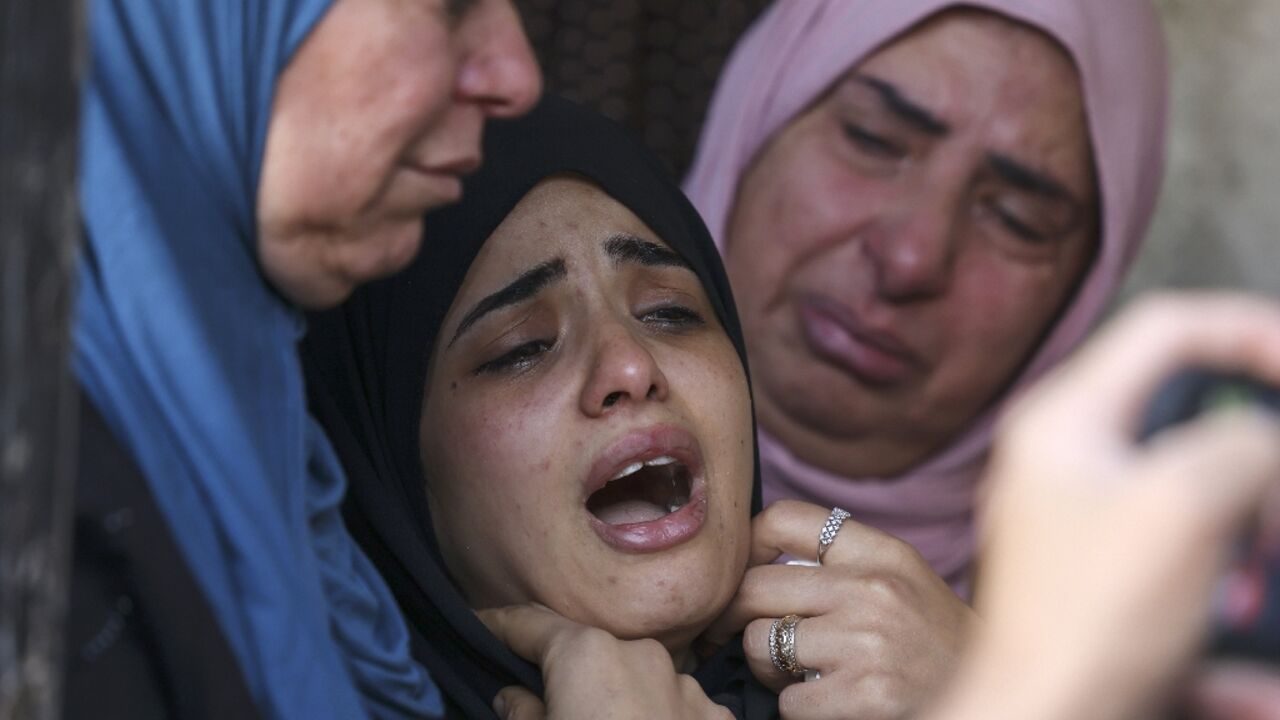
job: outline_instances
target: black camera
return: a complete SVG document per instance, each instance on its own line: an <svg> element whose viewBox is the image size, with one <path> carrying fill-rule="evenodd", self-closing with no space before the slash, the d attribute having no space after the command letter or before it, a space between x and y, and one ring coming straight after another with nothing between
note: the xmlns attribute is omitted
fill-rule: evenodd
<svg viewBox="0 0 1280 720"><path fill-rule="evenodd" d="M1219 611L1210 650L1210 654L1254 659L1280 664L1280 556L1269 554L1252 538L1245 538L1241 543L1238 562L1219 589ZM1252 404L1280 414L1280 390L1249 377L1199 369L1190 369L1178 373L1160 386L1148 407L1139 429L1138 438L1143 442L1165 428L1219 408Z"/></svg>

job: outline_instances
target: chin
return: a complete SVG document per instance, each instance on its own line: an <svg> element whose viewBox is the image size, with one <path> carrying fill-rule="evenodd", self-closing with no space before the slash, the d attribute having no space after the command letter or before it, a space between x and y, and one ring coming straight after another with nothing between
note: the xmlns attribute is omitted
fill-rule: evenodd
<svg viewBox="0 0 1280 720"><path fill-rule="evenodd" d="M614 571L602 571L601 575L609 579L609 585L583 598L577 608L565 613L579 616L572 619L599 627L622 639L655 638L671 649L686 647L722 612L738 589L745 567L745 552L736 553L739 557L728 558L724 551L730 543L708 537L704 547L681 549L696 552L670 552L648 557L641 563L629 562Z"/></svg>

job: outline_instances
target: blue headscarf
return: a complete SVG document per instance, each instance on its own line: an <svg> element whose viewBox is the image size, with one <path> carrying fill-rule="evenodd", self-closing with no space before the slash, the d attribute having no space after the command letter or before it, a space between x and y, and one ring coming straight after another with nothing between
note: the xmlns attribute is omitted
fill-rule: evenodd
<svg viewBox="0 0 1280 720"><path fill-rule="evenodd" d="M350 538L338 513L346 479L320 427L308 417L296 345L303 329L300 313L270 289L256 263L256 202L259 174L277 76L332 0L92 0L91 7L92 66L83 107L81 193L87 248L81 264L74 368L87 394L139 463L240 664L249 687L268 718L423 717L441 712L438 690L411 659L405 626L384 583Z"/></svg>

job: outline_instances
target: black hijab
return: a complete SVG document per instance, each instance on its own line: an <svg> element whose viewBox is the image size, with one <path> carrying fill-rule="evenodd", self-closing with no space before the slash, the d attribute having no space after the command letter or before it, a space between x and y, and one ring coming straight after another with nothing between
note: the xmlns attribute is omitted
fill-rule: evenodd
<svg viewBox="0 0 1280 720"><path fill-rule="evenodd" d="M519 201L545 177L567 173L586 177L635 214L691 265L746 369L746 351L729 284L716 249L698 214L654 155L625 129L570 102L547 96L530 114L517 120L490 122L484 140L485 167L466 182L464 202L426 216L426 238L417 259L398 276L363 287L342 308L313 316L302 350L311 410L324 427L350 479L345 511L349 528L391 587L410 627L413 653L428 669L454 709L470 717L492 717L491 701L499 689L516 683L542 693L539 669L516 657L479 622L448 575L436 541L424 486L431 478L431 469L421 467L418 437L428 360L443 320L483 244ZM737 641L703 664L696 675L709 695L741 717L772 717L776 700L750 677ZM761 496L757 458L752 511L759 511Z"/></svg>

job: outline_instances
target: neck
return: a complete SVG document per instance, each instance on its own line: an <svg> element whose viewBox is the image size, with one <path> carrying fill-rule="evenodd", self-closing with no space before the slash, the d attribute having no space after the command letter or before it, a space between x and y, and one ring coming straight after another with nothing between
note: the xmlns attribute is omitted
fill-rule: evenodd
<svg viewBox="0 0 1280 720"><path fill-rule="evenodd" d="M755 401L759 426L798 459L816 468L838 476L851 477L893 478L903 474L925 461L944 446L951 438L942 438L930 444L924 444L915 439L898 439L879 432L871 432L853 437L836 437L809 426L792 417L763 393L759 393Z"/></svg>

